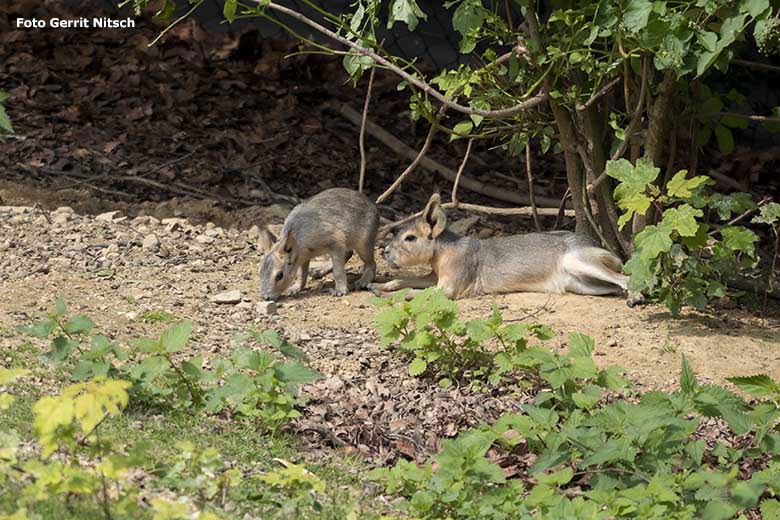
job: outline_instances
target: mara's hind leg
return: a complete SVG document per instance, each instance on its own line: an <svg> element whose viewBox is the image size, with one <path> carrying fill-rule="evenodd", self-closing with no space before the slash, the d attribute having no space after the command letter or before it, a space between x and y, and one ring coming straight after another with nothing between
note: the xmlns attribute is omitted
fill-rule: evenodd
<svg viewBox="0 0 780 520"><path fill-rule="evenodd" d="M379 296L386 296L393 292L406 288L415 289L423 289L437 285L437 275L432 272L427 275L422 277L400 278L383 283L372 283L367 286L370 290Z"/></svg>
<svg viewBox="0 0 780 520"><path fill-rule="evenodd" d="M332 271L332 262L321 257L312 261L311 262L309 274L312 279L321 279ZM345 258L345 263L349 261L353 254L353 251L348 251Z"/></svg>
<svg viewBox="0 0 780 520"><path fill-rule="evenodd" d="M376 274L376 264L374 256L374 250L373 243L371 243L366 246L357 251L357 252L364 264L361 276L354 284L354 289L366 289L374 279Z"/></svg>
<svg viewBox="0 0 780 520"><path fill-rule="evenodd" d="M571 278L566 291L580 294L593 295L618 294L627 290L629 277L618 271L621 264L619 260L607 251L595 247L576 250L564 255L562 265L564 270Z"/></svg>

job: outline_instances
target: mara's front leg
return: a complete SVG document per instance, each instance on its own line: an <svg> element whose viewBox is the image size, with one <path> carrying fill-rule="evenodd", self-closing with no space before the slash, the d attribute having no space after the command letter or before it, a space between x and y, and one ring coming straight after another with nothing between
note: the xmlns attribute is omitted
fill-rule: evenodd
<svg viewBox="0 0 780 520"><path fill-rule="evenodd" d="M431 287L437 285L437 278L436 273L432 272L427 275L421 277L399 278L383 283L373 283L368 285L368 288L378 296L388 296L392 293L402 289L413 289L406 294L408 299L419 292L419 290Z"/></svg>
<svg viewBox="0 0 780 520"><path fill-rule="evenodd" d="M332 264L332 272L335 283L335 287L330 291L333 296L345 296L348 292L348 288L345 264L345 251L341 250L335 250L330 253Z"/></svg>
<svg viewBox="0 0 780 520"><path fill-rule="evenodd" d="M309 268L309 261L302 263L298 271L298 280L296 284L287 291L287 295L294 295L299 293L304 290L306 285L308 276Z"/></svg>

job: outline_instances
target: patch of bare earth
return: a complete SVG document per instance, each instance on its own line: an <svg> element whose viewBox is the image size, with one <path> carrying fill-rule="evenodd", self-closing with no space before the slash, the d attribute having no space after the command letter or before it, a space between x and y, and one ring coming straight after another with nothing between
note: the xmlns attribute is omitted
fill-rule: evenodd
<svg viewBox="0 0 780 520"><path fill-rule="evenodd" d="M150 215L129 219L121 213L87 218L67 209L50 212L23 206L0 207L0 330L9 331L27 319L49 311L56 296L63 295L73 311L93 316L102 331L120 340L155 334L162 325L151 325L142 321L144 311L164 311L197 324L189 349L205 356L228 353L233 347L231 336L252 326L275 328L308 353L312 365L326 377L303 389L311 398L294 429L305 436L314 450L336 447L346 452L363 454L376 462L387 462L400 456L421 459L437 450L441 438L515 410L529 398L520 387L507 385L482 394L463 388L440 389L433 381L409 377L407 362L391 350L382 350L372 324L375 313L369 292L358 292L339 299L324 292L333 283L330 277L312 281L306 291L297 297L281 300L277 315L259 315L254 306L258 299L257 256L253 234L245 229L193 224L185 219L161 222ZM459 301L464 317L484 317L497 304L507 320L524 320L551 325L557 333L551 346L564 348L569 332L580 331L596 338L596 362L603 367L614 363L625 367L629 378L641 389L676 387L680 354L685 354L702 380L725 385L727 376L766 373L780 378L780 319L760 319L738 309L718 309L713 315L687 311L678 319L671 319L666 310L656 304L630 310L620 298L533 294L509 294ZM240 290L242 298L235 304L217 304L210 297L228 290ZM0 352L17 349L22 340L18 335L0 333ZM355 277L361 266L355 259L348 266ZM380 275L390 275L388 267L380 262ZM12 197L1 191L7 202Z"/></svg>

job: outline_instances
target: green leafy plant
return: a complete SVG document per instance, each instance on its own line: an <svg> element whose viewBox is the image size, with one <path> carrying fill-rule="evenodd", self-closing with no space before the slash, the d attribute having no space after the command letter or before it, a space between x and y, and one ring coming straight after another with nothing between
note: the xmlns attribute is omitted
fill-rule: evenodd
<svg viewBox="0 0 780 520"><path fill-rule="evenodd" d="M495 385L512 379L550 387L537 395L535 402L538 406L590 409L601 400L605 389L614 390L628 386L617 366L600 371L592 359L595 344L592 338L578 333L570 333L567 353L556 353L542 346L528 346L530 337L543 341L552 337L552 331L547 327L522 323L504 323L501 313L495 308L488 319L463 322L459 319L457 305L436 288L428 288L407 302L404 294L395 295L392 299L377 299L376 303L382 310L376 317L377 329L385 345L397 342L398 348L411 357L409 371L412 376L432 375L438 378L441 385L449 385L454 380L477 387L484 383Z"/></svg>
<svg viewBox="0 0 780 520"><path fill-rule="evenodd" d="M655 183L661 170L642 158L634 165L624 159L607 163L607 174L620 182L615 189L616 204L624 211L619 220L621 227L632 220L634 215L647 215L652 211L661 216L657 224L645 226L634 238L634 253L624 268L631 276L628 289L649 295L662 301L674 314L678 314L683 304L702 310L709 301L725 295L725 281L743 269L756 265L755 244L759 237L749 229L727 223L710 231L709 219L729 220L733 215L755 208L755 205L748 194L707 194L704 189L710 181L706 176L687 177L687 171L681 170L669 179L663 192Z"/></svg>
<svg viewBox="0 0 780 520"><path fill-rule="evenodd" d="M307 366L305 354L272 331L251 331L235 338L244 345L238 348L227 358L215 357L209 360L211 368L206 369L203 356L184 357L183 353L192 332L193 322L184 321L171 325L156 338L136 340L134 349L124 349L96 331L96 324L86 316L78 314L69 316L65 302L58 298L53 311L44 318L18 328L21 332L42 339L51 339L51 350L45 355L48 359L72 368L71 378L80 382L102 377L120 378L131 382L131 403L184 409L189 408L215 413L229 409L257 420L266 428L274 432L300 413L295 409L303 402L297 394L298 386L321 378L320 374ZM282 355L282 360L266 349L260 351L247 345L251 343L271 348Z"/></svg>
<svg viewBox="0 0 780 520"><path fill-rule="evenodd" d="M4 104L9 98L10 94L1 90L0 91L0 136L4 133L12 133L14 132L12 124L10 119L7 114Z"/></svg>
<svg viewBox="0 0 780 520"><path fill-rule="evenodd" d="M773 513L779 507L775 497L780 491L780 445L776 445L778 415L767 416L764 402L751 409L744 401L724 388L699 384L684 357L680 390L672 393L649 392L635 402L618 399L592 407L557 411L526 404L523 415L505 414L494 425L463 432L455 439L444 442L434 464L417 465L401 460L393 468L375 470L371 477L383 481L387 492L406 498L403 505L416 518L640 518L644 519L685 518L727 519L751 508ZM722 417L737 434L765 430L763 438L755 437L745 450L715 442L709 445L695 434L703 417ZM532 462L517 478L508 479L495 461L503 455L521 454ZM743 378L739 382L768 392L766 380ZM746 476L739 467L757 466L755 458L768 461L763 469Z"/></svg>
<svg viewBox="0 0 780 520"><path fill-rule="evenodd" d="M440 383L446 386L454 380L486 381L493 385L498 384L509 372L521 367L526 359L523 355L528 348L528 338L535 338L543 341L553 336L548 327L518 323L504 324L500 311L495 308L488 320L473 320L466 322L460 320L456 303L448 299L440 289L430 288L423 291L407 303L404 290L390 299L374 299L375 304L381 309L375 321L383 346L398 341L398 348L411 356L409 372L413 377L429 373L441 377Z"/></svg>

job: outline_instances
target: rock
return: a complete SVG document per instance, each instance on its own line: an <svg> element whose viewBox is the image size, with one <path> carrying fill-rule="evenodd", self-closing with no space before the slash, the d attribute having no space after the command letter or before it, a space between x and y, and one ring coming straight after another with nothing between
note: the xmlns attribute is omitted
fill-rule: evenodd
<svg viewBox="0 0 780 520"><path fill-rule="evenodd" d="M20 206L13 206L15 207L11 207L10 212L11 214L18 215L19 215L34 211L32 207Z"/></svg>
<svg viewBox="0 0 780 520"><path fill-rule="evenodd" d="M51 216L52 223L56 224L61 226L67 224L71 219L73 215L71 213L61 212L54 212Z"/></svg>
<svg viewBox="0 0 780 520"><path fill-rule="evenodd" d="M484 228L479 231L478 236L481 239L483 239L491 237L494 233L492 229Z"/></svg>
<svg viewBox="0 0 780 520"><path fill-rule="evenodd" d="M240 290L230 290L215 295L210 298L211 301L218 304L236 304L242 301L242 295Z"/></svg>
<svg viewBox="0 0 780 520"><path fill-rule="evenodd" d="M453 232L460 235L465 236L471 227L473 227L480 220L480 216L472 216L453 222L448 228Z"/></svg>
<svg viewBox="0 0 780 520"><path fill-rule="evenodd" d="M106 212L98 215L93 218L97 221L106 222L110 223L119 218L118 215L121 213L118 211L109 211L111 212Z"/></svg>
<svg viewBox="0 0 780 520"><path fill-rule="evenodd" d="M142 244L142 248L144 249L153 251L159 249L160 243L158 237L153 233L148 235L143 239Z"/></svg>
<svg viewBox="0 0 780 520"><path fill-rule="evenodd" d="M260 228L256 225L254 225L249 229L248 234L248 238L251 240L256 240L259 238L260 234Z"/></svg>
<svg viewBox="0 0 780 520"><path fill-rule="evenodd" d="M52 213L53 214L61 214L74 215L75 211L71 207L67 206L63 206L55 209Z"/></svg>
<svg viewBox="0 0 780 520"><path fill-rule="evenodd" d="M258 314L263 315L273 315L277 313L278 306L277 306L276 302L272 301L261 301L256 304L256 310Z"/></svg>
<svg viewBox="0 0 780 520"><path fill-rule="evenodd" d="M210 237L216 237L220 236L220 237L224 235L224 230L220 227L214 227L208 228L208 225L204 233L204 234Z"/></svg>
<svg viewBox="0 0 780 520"><path fill-rule="evenodd" d="M127 319L132 321L138 318L139 314L137 311L130 311L125 314L125 316Z"/></svg>
<svg viewBox="0 0 780 520"><path fill-rule="evenodd" d="M606 342L606 346L609 347L616 347L618 346L618 342L616 339L612 338Z"/></svg>
<svg viewBox="0 0 780 520"><path fill-rule="evenodd" d="M195 241L202 244L210 244L214 242L215 240L213 237L203 234L195 237Z"/></svg>
<svg viewBox="0 0 780 520"><path fill-rule="evenodd" d="M161 221L162 225L166 226L166 230L169 232L177 230L182 229L185 224L187 224L187 220L182 218L166 218Z"/></svg>

